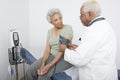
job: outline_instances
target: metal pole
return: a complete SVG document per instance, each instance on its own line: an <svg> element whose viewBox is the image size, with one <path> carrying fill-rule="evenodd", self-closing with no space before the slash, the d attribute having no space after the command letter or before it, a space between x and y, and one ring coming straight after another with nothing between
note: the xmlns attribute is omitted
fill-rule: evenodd
<svg viewBox="0 0 120 80"><path fill-rule="evenodd" d="M25 73L25 59L23 62L23 66L24 76L24 80L26 80Z"/></svg>
<svg viewBox="0 0 120 80"><path fill-rule="evenodd" d="M18 64L15 64L16 74L16 80L18 80L19 76L18 75Z"/></svg>

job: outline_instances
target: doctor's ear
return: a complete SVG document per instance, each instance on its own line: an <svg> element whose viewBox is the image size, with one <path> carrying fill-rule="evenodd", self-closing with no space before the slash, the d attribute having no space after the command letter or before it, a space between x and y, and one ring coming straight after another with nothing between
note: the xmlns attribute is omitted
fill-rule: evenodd
<svg viewBox="0 0 120 80"><path fill-rule="evenodd" d="M52 24L52 21L49 22Z"/></svg>
<svg viewBox="0 0 120 80"><path fill-rule="evenodd" d="M92 18L95 17L95 13L93 11L89 11L88 13L90 18L91 16Z"/></svg>

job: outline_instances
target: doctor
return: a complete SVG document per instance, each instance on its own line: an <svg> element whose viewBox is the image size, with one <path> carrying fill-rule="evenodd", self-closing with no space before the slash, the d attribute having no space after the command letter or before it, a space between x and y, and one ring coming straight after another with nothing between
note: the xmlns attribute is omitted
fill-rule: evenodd
<svg viewBox="0 0 120 80"><path fill-rule="evenodd" d="M67 49L65 44L61 44L60 47L60 51L64 51L65 49L64 58L65 60L74 65L79 67L79 80L117 80L117 76L116 61L116 40L114 32L112 29L111 25L106 21L106 19L100 16L101 14L101 8L99 4L95 1L90 1L92 0L85 2L82 6L80 10L80 19L83 24L83 25L87 27L87 30L84 37L82 38L81 43L79 46L75 45L70 45L69 50L68 47Z"/></svg>

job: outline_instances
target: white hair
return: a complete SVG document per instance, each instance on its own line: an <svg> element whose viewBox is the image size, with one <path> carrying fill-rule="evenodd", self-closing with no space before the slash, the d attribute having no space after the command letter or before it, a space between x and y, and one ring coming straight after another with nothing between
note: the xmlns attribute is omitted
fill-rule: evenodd
<svg viewBox="0 0 120 80"><path fill-rule="evenodd" d="M52 8L54 9L50 9L48 12L46 17L48 22L51 22L51 17L56 14L60 14L62 17L61 11L57 8Z"/></svg>
<svg viewBox="0 0 120 80"><path fill-rule="evenodd" d="M83 11L85 12L89 12L90 11L94 12L96 16L100 16L101 14L101 6L94 0L90 0L86 2L85 2L82 7L83 7Z"/></svg>

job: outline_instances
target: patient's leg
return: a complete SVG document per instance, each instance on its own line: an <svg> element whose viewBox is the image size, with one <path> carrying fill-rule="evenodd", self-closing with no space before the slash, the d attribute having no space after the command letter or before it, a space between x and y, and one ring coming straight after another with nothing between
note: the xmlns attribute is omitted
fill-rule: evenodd
<svg viewBox="0 0 120 80"><path fill-rule="evenodd" d="M37 69L41 68L40 67L41 62L42 58L38 59L40 60L36 60L33 64L32 63L26 72L26 76L27 80L37 80L38 76L37 73Z"/></svg>
<svg viewBox="0 0 120 80"><path fill-rule="evenodd" d="M24 48L21 48L20 52L23 59L24 58L26 60L29 65L30 65L37 60L29 51Z"/></svg>

